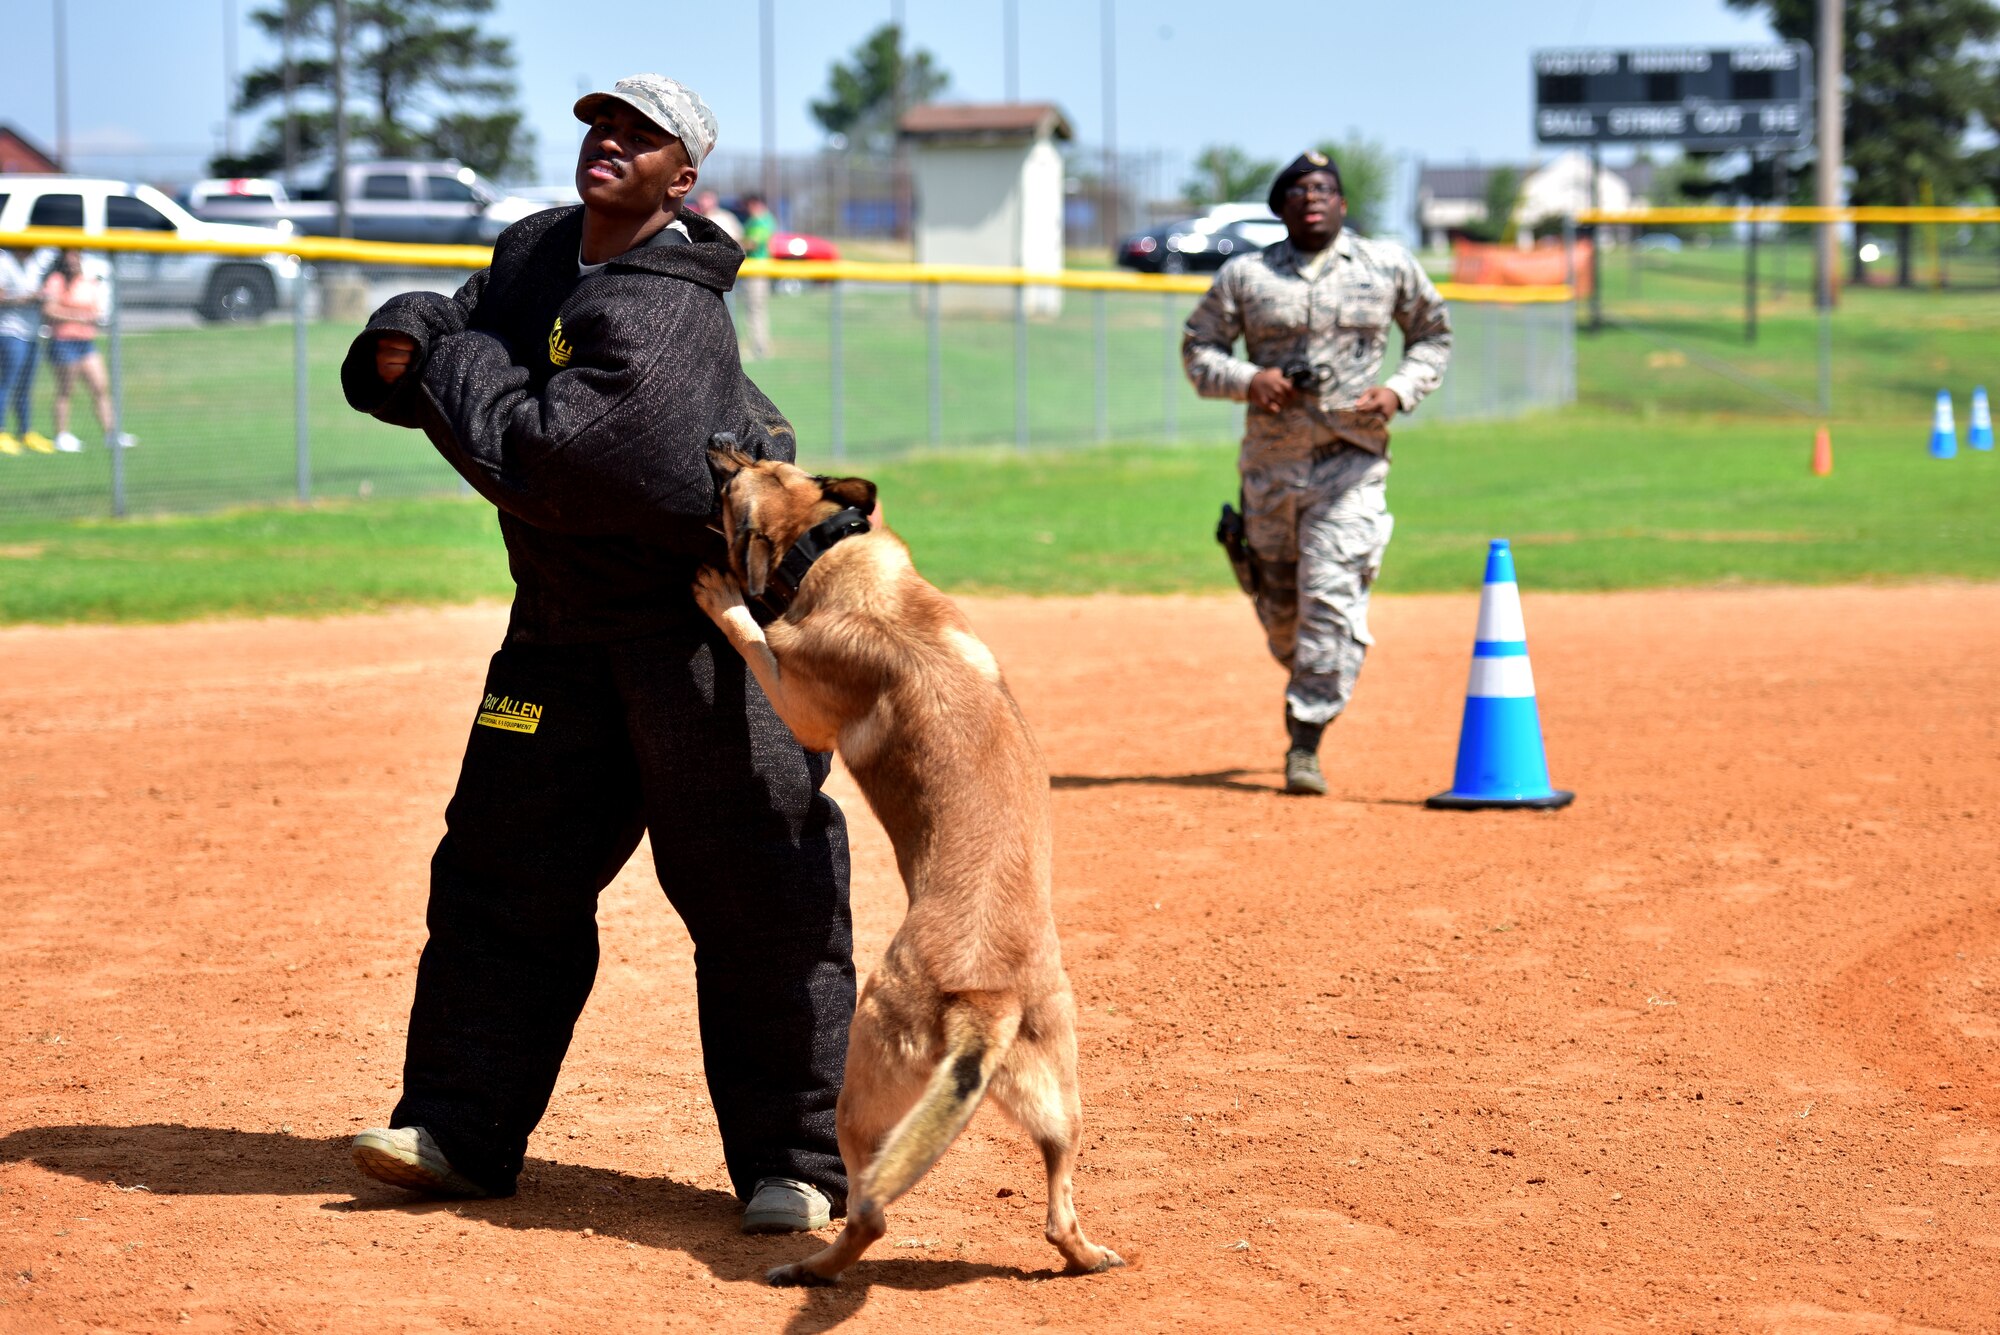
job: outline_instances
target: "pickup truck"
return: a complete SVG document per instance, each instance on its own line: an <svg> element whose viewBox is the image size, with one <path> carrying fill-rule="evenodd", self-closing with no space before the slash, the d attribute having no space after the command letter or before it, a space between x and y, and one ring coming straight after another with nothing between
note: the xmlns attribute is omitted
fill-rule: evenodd
<svg viewBox="0 0 2000 1335"><path fill-rule="evenodd" d="M149 186L119 180L39 174L0 175L0 234L36 227L70 227L96 233L133 230L171 233L197 247L204 241L268 244L272 253L244 258L192 251L168 253L118 252L114 258L118 298L125 307L189 308L208 321L254 320L297 299L301 265L283 250L290 236L282 230L205 222L189 215L176 202ZM45 267L53 256L41 256L37 267Z"/></svg>
<svg viewBox="0 0 2000 1335"><path fill-rule="evenodd" d="M447 244L491 244L506 226L550 205L504 195L470 169L455 162L381 160L347 165L347 197L351 235L360 240ZM221 181L199 183L189 194L195 216L213 221L270 226L288 224L300 234L334 236L338 225L331 181L307 198L291 198L274 182L258 181L256 193L231 193Z"/></svg>

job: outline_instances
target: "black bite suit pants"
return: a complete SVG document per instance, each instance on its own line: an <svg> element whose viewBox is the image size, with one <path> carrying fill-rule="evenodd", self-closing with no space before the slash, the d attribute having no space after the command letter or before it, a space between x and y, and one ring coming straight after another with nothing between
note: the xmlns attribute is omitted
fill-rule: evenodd
<svg viewBox="0 0 2000 1335"><path fill-rule="evenodd" d="M420 961L405 1064L405 1090L391 1124L427 1127L455 1168L498 1194L512 1194L530 1133L544 1112L598 963L596 899L649 831L659 881L693 937L704 1065L733 1187L746 1197L761 1176L787 1176L819 1185L839 1206L847 1190L833 1122L854 1000L846 831L839 807L820 791L831 761L804 750L776 715L735 651L706 628L614 644L505 645L494 657L432 872L428 941Z"/></svg>

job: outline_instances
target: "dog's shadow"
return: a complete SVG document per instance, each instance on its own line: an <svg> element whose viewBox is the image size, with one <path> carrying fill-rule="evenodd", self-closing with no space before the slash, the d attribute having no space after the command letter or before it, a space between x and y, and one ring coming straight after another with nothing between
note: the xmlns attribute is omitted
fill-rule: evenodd
<svg viewBox="0 0 2000 1335"><path fill-rule="evenodd" d="M353 1189L353 1199L328 1201L321 1209L339 1212L449 1213L498 1227L578 1233L584 1228L643 1247L684 1252L723 1282L758 1283L770 1267L798 1259L818 1244L804 1236L749 1237L738 1232L741 1204L732 1194L661 1178L530 1158L517 1195L503 1200L431 1201L355 1178L345 1139L153 1122L134 1126L76 1124L29 1127L0 1136L0 1162L30 1162L46 1170L130 1190L142 1185L155 1196L318 1195ZM863 1259L832 1288L811 1289L786 1326L787 1335L810 1335L836 1327L861 1308L872 1286L930 1292L981 1279L1041 1280L1055 1273L958 1260Z"/></svg>

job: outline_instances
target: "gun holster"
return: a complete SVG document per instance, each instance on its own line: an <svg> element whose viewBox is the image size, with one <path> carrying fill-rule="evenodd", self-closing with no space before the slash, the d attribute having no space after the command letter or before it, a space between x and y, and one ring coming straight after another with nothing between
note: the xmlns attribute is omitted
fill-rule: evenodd
<svg viewBox="0 0 2000 1335"><path fill-rule="evenodd" d="M1239 585L1246 594L1253 597L1258 593L1260 585L1259 572L1255 557L1247 543L1245 517L1235 507L1225 502L1222 507L1215 535L1217 542L1222 545Z"/></svg>

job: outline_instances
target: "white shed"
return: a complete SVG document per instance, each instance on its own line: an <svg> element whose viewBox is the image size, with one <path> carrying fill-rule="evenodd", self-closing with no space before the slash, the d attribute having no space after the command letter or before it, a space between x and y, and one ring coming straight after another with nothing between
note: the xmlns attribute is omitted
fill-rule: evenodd
<svg viewBox="0 0 2000 1335"><path fill-rule="evenodd" d="M1572 216L1592 207L1592 173L1589 155L1573 149L1559 154L1523 179L1515 217L1524 232L1546 219ZM1634 189L1616 168L1600 167L1597 173L1596 207L1607 210L1624 210L1635 204Z"/></svg>
<svg viewBox="0 0 2000 1335"><path fill-rule="evenodd" d="M1064 164L1055 141L1072 139L1074 131L1060 109L1051 103L999 103L991 104L929 104L906 111L898 127L909 147L915 210L915 259L920 263L1017 267L1036 272L1059 273L1064 267ZM940 290L946 309L1011 312L1015 300L1012 288L957 286ZM1028 313L1053 316L1061 311L1061 288L1027 288Z"/></svg>

